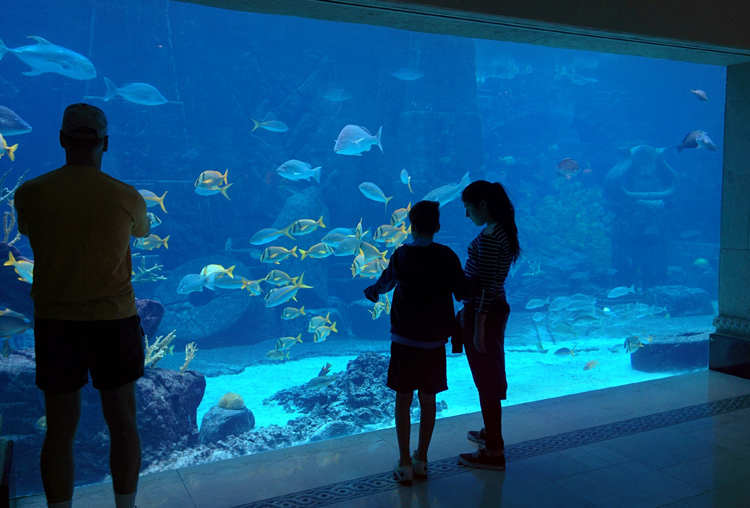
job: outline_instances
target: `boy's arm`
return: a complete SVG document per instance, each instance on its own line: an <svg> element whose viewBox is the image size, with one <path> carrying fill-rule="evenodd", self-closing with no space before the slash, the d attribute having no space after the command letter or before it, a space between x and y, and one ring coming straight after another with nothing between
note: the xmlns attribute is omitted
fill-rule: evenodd
<svg viewBox="0 0 750 508"><path fill-rule="evenodd" d="M380 294L384 294L389 292L396 286L395 265L397 250L392 256L387 267L382 273L376 283L366 288L364 292L367 299L373 302L378 302Z"/></svg>
<svg viewBox="0 0 750 508"><path fill-rule="evenodd" d="M451 275L451 290L456 300L461 301L468 297L470 293L470 288L468 279L467 279L459 258L454 253L451 257L451 268L449 272Z"/></svg>

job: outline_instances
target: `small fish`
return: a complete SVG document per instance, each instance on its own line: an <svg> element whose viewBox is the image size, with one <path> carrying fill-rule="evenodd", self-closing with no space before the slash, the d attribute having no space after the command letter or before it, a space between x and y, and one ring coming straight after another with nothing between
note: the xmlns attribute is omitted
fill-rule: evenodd
<svg viewBox="0 0 750 508"><path fill-rule="evenodd" d="M299 289L306 288L310 289L314 287L305 285L303 283L304 271L300 276L298 281L293 284L272 289L266 294L265 301L265 306L269 308L283 304L291 299L296 301L296 294Z"/></svg>
<svg viewBox="0 0 750 508"><path fill-rule="evenodd" d="M312 246L307 251L300 249L298 250L302 255L300 259L303 260L308 256L315 259L320 259L325 258L333 254L334 252L333 248L326 244L321 242Z"/></svg>
<svg viewBox="0 0 750 508"><path fill-rule="evenodd" d="M250 240L250 243L254 245L260 245L269 243L282 236L286 236L292 239L295 237L289 232L293 225L291 224L282 230L271 228L266 228L261 230L254 234Z"/></svg>
<svg viewBox="0 0 750 508"><path fill-rule="evenodd" d="M309 182L311 177L318 183L320 183L321 167L312 168L311 164L297 160L288 160L277 168L276 172L283 178L294 181L305 180Z"/></svg>
<svg viewBox="0 0 750 508"><path fill-rule="evenodd" d="M169 347L168 351L170 355L173 355L174 353L174 348L175 346L173 345Z"/></svg>
<svg viewBox="0 0 750 508"><path fill-rule="evenodd" d="M410 184L411 178L408 173L406 169L402 169L400 175L400 179L403 184L407 185L411 193L413 193L413 191Z"/></svg>
<svg viewBox="0 0 750 508"><path fill-rule="evenodd" d="M177 293L182 294L188 294L192 292L202 292L204 287L205 287L213 291L215 290L215 273L208 276L204 276L197 274L189 274L184 276L178 284Z"/></svg>
<svg viewBox="0 0 750 508"><path fill-rule="evenodd" d="M614 347L609 347L608 350L613 353L617 353L620 352L620 347L618 346L612 346Z"/></svg>
<svg viewBox="0 0 750 508"><path fill-rule="evenodd" d="M228 169L227 169L224 174L213 170L209 170L202 172L196 180L195 187L206 187L219 186L222 182L227 185Z"/></svg>
<svg viewBox="0 0 750 508"><path fill-rule="evenodd" d="M359 254L355 258L351 267L352 277L356 277L362 270L366 263L364 254L361 248Z"/></svg>
<svg viewBox="0 0 750 508"><path fill-rule="evenodd" d="M195 193L199 195L207 196L221 193L224 197L231 201L227 193L228 188L230 188L234 183L222 186L218 185L199 184L196 181Z"/></svg>
<svg viewBox="0 0 750 508"><path fill-rule="evenodd" d="M277 340L277 350L285 349L289 349L297 343L303 343L300 333L297 337L283 337Z"/></svg>
<svg viewBox="0 0 750 508"><path fill-rule="evenodd" d="M254 282L243 277L230 278L229 276L224 273L217 273L215 276L215 287L226 289L248 289L250 285Z"/></svg>
<svg viewBox="0 0 750 508"><path fill-rule="evenodd" d="M391 197L386 197L382 190L375 184L371 182L364 182L359 185L359 189L365 197L374 201L384 203L387 211L387 206L388 202L393 198Z"/></svg>
<svg viewBox="0 0 750 508"><path fill-rule="evenodd" d="M323 218L322 214L318 221L316 221L309 219L302 219L298 220L291 224L290 231L293 236L300 236L309 234L316 230L318 227L327 228L323 222Z"/></svg>
<svg viewBox="0 0 750 508"><path fill-rule="evenodd" d="M403 67L392 73L391 75L401 80L406 81L411 81L419 79L424 76L423 72L416 69L411 68L407 67Z"/></svg>
<svg viewBox="0 0 750 508"><path fill-rule="evenodd" d="M709 101L705 92L699 89L694 90L690 88L690 92L691 92L701 101Z"/></svg>
<svg viewBox="0 0 750 508"><path fill-rule="evenodd" d="M385 261L385 256L387 255L387 251L380 252L376 247L366 242L362 242L360 245L360 251L364 256L365 262L369 262L379 258Z"/></svg>
<svg viewBox="0 0 750 508"><path fill-rule="evenodd" d="M329 326L322 325L316 328L314 335L314 343L325 341L332 331L338 333L336 329L336 322L333 322L333 324Z"/></svg>
<svg viewBox="0 0 750 508"><path fill-rule="evenodd" d="M146 250L152 250L156 248L159 248L163 245L168 250L168 241L171 235L169 235L163 239L151 233L148 237L142 238L136 238L133 244L134 247L139 249Z"/></svg>
<svg viewBox="0 0 750 508"><path fill-rule="evenodd" d="M295 284L298 279L297 277L293 278L284 272L279 270L271 270L268 274L264 279L260 279L270 284L278 286L281 286L289 284Z"/></svg>
<svg viewBox="0 0 750 508"><path fill-rule="evenodd" d="M717 151L718 149L713 143L706 132L701 130L696 130L687 134L681 144L676 147L679 153L685 148L698 148L702 147L707 149L710 151Z"/></svg>
<svg viewBox="0 0 750 508"><path fill-rule="evenodd" d="M19 280L21 280L29 283L33 283L33 274L34 262L26 259L22 259L16 260L12 252L9 251L9 260L4 263L4 266L13 266L16 272L19 276Z"/></svg>
<svg viewBox="0 0 750 508"><path fill-rule="evenodd" d="M309 381L305 387L306 390L312 390L321 388L326 386L330 384L335 381L335 376L319 376L314 378Z"/></svg>
<svg viewBox="0 0 750 508"><path fill-rule="evenodd" d="M204 276L208 276L212 274L216 274L216 277L221 277L219 276L225 275L232 279L234 278L233 271L236 265L229 268L225 268L221 265L215 264L209 264L200 270L200 275Z"/></svg>
<svg viewBox="0 0 750 508"><path fill-rule="evenodd" d="M533 309L542 307L550 303L550 301L549 297L544 300L538 299L533 299L528 302L525 306L525 308L530 310Z"/></svg>
<svg viewBox="0 0 750 508"><path fill-rule="evenodd" d="M450 184L442 186L429 192L423 199L429 201L437 201L441 207L459 197L465 188L471 183L470 176L470 172L467 172L462 178L460 182L456 184Z"/></svg>
<svg viewBox="0 0 750 508"><path fill-rule="evenodd" d="M359 251L362 241L354 237L350 237L343 240L334 250L334 256L346 256L353 255Z"/></svg>
<svg viewBox="0 0 750 508"><path fill-rule="evenodd" d="M14 112L8 108L0 106L0 135L7 136L14 135L18 135L30 132L32 128L29 124L22 119Z"/></svg>
<svg viewBox="0 0 750 508"><path fill-rule="evenodd" d="M374 240L379 243L382 243L389 239L396 237L400 233L407 234L407 230L403 224L401 227L395 227L387 225L383 225L378 227L373 237Z"/></svg>
<svg viewBox="0 0 750 508"><path fill-rule="evenodd" d="M158 90L150 84L142 83L135 83L129 84L119 89L109 78L104 77L107 90L104 100L108 101L116 96L120 96L124 99L130 102L141 105L152 106L164 104L168 102Z"/></svg>
<svg viewBox="0 0 750 508"><path fill-rule="evenodd" d="M631 336L626 338L624 342L624 347L625 351L632 354L634 352L643 347L643 345L640 340L638 336Z"/></svg>
<svg viewBox="0 0 750 508"><path fill-rule="evenodd" d="M364 265L358 275L364 278L374 278L379 277L382 273L388 266L388 260L384 260L379 258L369 262Z"/></svg>
<svg viewBox="0 0 750 508"><path fill-rule="evenodd" d="M350 124L343 128L335 142L334 150L337 154L359 156L364 152L369 151L373 145L378 146L382 153L383 149L381 143L382 125L374 137L366 128Z"/></svg>
<svg viewBox="0 0 750 508"><path fill-rule="evenodd" d="M331 102L341 102L352 99L353 95L350 94L342 89L329 89L325 94L321 94L321 98L322 97Z"/></svg>
<svg viewBox="0 0 750 508"><path fill-rule="evenodd" d="M283 309L281 319L286 320L291 320L301 315L305 315L304 306L298 309L292 307L288 307Z"/></svg>
<svg viewBox="0 0 750 508"><path fill-rule="evenodd" d="M506 165L512 165L516 163L516 159L512 156L507 156L505 157L499 158L499 162L500 162Z"/></svg>
<svg viewBox="0 0 750 508"><path fill-rule="evenodd" d="M11 311L6 308L6 311L0 311L0 337L9 337L17 334L21 334L32 327L30 321L22 314Z"/></svg>
<svg viewBox="0 0 750 508"><path fill-rule="evenodd" d="M557 297L549 304L548 311L552 312L556 312L564 309L570 303L570 299L567 297Z"/></svg>
<svg viewBox="0 0 750 508"><path fill-rule="evenodd" d="M327 313L325 317L320 316L316 316L311 319L308 326L308 332L314 333L317 328L328 323L330 324L331 322L329 318L331 313Z"/></svg>
<svg viewBox="0 0 750 508"><path fill-rule="evenodd" d="M241 278L243 284L242 288L247 289L248 292L254 296L259 296L262 292L259 282L264 279L254 280L248 280Z"/></svg>
<svg viewBox="0 0 750 508"><path fill-rule="evenodd" d="M569 354L573 357L575 357L574 352L576 346L575 345L572 349L566 348L561 348L555 351L554 354L560 356L564 356Z"/></svg>
<svg viewBox="0 0 750 508"><path fill-rule="evenodd" d="M6 141L0 133L0 158L7 154L11 161L15 161L15 152L18 148L18 144L10 146L7 145Z"/></svg>
<svg viewBox="0 0 750 508"><path fill-rule="evenodd" d="M699 267L704 268L709 266L709 262L705 259L703 258L698 258L694 261L693 265Z"/></svg>
<svg viewBox="0 0 750 508"><path fill-rule="evenodd" d="M162 221L154 214L150 212L146 212L149 219L151 229L152 229L162 224Z"/></svg>
<svg viewBox="0 0 750 508"><path fill-rule="evenodd" d="M536 322L540 322L545 320L546 316L544 313L540 312L536 312L533 316L532 320L533 319Z"/></svg>
<svg viewBox="0 0 750 508"><path fill-rule="evenodd" d="M261 255L260 261L266 263L273 263L278 264L285 259L290 256L298 257L296 253L297 246L295 246L290 250L283 247L277 246L273 246L265 249Z"/></svg>
<svg viewBox="0 0 750 508"><path fill-rule="evenodd" d="M322 238L321 242L335 249L339 245L347 238L354 238L354 234L344 233L334 230L333 230ZM341 227L337 229L342 229Z"/></svg>
<svg viewBox="0 0 750 508"><path fill-rule="evenodd" d="M159 205L166 214L167 212L164 206L164 199L168 191L165 191L161 197L155 196L157 195L148 190L143 189L138 191L143 197L146 202L147 207L151 207Z"/></svg>
<svg viewBox="0 0 750 508"><path fill-rule="evenodd" d="M280 351L275 349L267 352L264 356L269 359L274 360L280 360L289 359L289 350Z"/></svg>
<svg viewBox="0 0 750 508"><path fill-rule="evenodd" d="M559 150L559 148L558 144L552 144L554 145L549 145L547 150L553 152L555 152Z"/></svg>
<svg viewBox="0 0 750 508"><path fill-rule="evenodd" d="M6 52L12 54L31 67L31 71L22 73L27 76L35 76L49 72L56 73L73 79L88 80L96 77L96 72L92 62L82 55L63 47L55 45L40 37L34 36L28 36L38 42L37 44L15 48L16 49L7 48L0 39L0 60Z"/></svg>
<svg viewBox="0 0 750 508"><path fill-rule="evenodd" d="M47 428L47 422L46 415L38 419L35 425L35 429L39 430L44 431L46 432Z"/></svg>
<svg viewBox="0 0 750 508"><path fill-rule="evenodd" d="M580 167L578 163L574 160L570 158L566 158L557 164L556 169L558 175L563 176L569 179L580 171Z"/></svg>
<svg viewBox="0 0 750 508"><path fill-rule="evenodd" d="M607 294L607 298L617 298L629 294L635 294L634 284L629 287L617 287L613 289Z"/></svg>
<svg viewBox="0 0 750 508"><path fill-rule="evenodd" d="M320 377L328 375L329 372L331 367L332 367L332 364L327 362L318 374L318 377Z"/></svg>
<svg viewBox="0 0 750 508"><path fill-rule="evenodd" d="M261 128L273 132L284 132L288 131L288 126L282 122L277 120L272 120L260 122L256 120L252 119L254 126L251 132L255 131L256 129Z"/></svg>
<svg viewBox="0 0 750 508"><path fill-rule="evenodd" d="M411 204L410 202L406 208L400 208L396 210L392 213L391 220L391 227L398 227L402 225L406 220L411 209Z"/></svg>
<svg viewBox="0 0 750 508"><path fill-rule="evenodd" d="M586 363L583 369L585 371L591 370L592 369L599 365L599 364L598 360L593 360Z"/></svg>

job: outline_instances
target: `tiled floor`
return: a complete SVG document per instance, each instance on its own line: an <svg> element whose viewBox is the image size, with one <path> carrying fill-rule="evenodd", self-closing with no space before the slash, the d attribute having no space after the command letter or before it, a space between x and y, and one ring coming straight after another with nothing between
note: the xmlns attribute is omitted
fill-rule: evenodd
<svg viewBox="0 0 750 508"><path fill-rule="evenodd" d="M326 506L340 508L425 507L434 508L507 507L562 508L590 507L615 508L667 507L676 508L750 508L750 396L750 381L706 371L682 376L508 407L504 413L504 432L509 463L506 472L474 471L456 465L453 457L474 448L465 438L466 431L482 426L479 413L438 420L429 458L433 466L431 479L406 487L398 487L388 474L397 456L395 429L390 429L141 477L137 504L142 508L201 508ZM74 506L78 508L114 506L110 484L75 489ZM16 500L16 508L45 507L43 495Z"/></svg>

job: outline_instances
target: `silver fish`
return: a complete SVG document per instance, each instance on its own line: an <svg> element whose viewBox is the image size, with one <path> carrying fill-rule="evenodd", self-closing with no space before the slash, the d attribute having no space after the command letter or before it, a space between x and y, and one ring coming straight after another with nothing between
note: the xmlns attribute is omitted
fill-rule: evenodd
<svg viewBox="0 0 750 508"><path fill-rule="evenodd" d="M189 274L183 277L180 282L177 289L177 293L184 294L188 294L192 292L202 292L204 287L205 287L211 290L215 290L215 280L216 274L214 273L209 275Z"/></svg>
<svg viewBox="0 0 750 508"><path fill-rule="evenodd" d="M607 294L607 298L615 298L623 296L628 294L635 293L634 284L629 287L618 287L613 289Z"/></svg>
<svg viewBox="0 0 750 508"><path fill-rule="evenodd" d="M347 125L341 131L335 143L334 150L337 154L360 156L364 152L369 151L373 145L377 145L383 152L381 141L382 125L374 137L365 127L353 125Z"/></svg>
<svg viewBox="0 0 750 508"><path fill-rule="evenodd" d="M282 177L294 181L304 180L309 181L311 177L318 183L320 183L320 179L321 167L312 168L311 164L297 160L288 160L277 168L276 172Z"/></svg>
<svg viewBox="0 0 750 508"><path fill-rule="evenodd" d="M29 76L34 76L49 72L60 74L74 79L85 80L96 78L96 72L93 64L86 57L71 50L55 45L40 37L30 36L29 38L36 40L38 44L10 49L0 39L0 60L7 53L11 53L33 69L22 74Z"/></svg>
<svg viewBox="0 0 750 508"><path fill-rule="evenodd" d="M116 96L120 96L130 102L143 105L151 106L164 104L168 102L158 90L150 84L142 83L131 83L119 89L112 81L105 77L104 79L107 87L107 91L104 100L108 101Z"/></svg>
<svg viewBox="0 0 750 508"><path fill-rule="evenodd" d="M419 79L424 76L423 72L413 68L403 67L392 73L391 75L401 80L407 81L411 81Z"/></svg>
<svg viewBox="0 0 750 508"><path fill-rule="evenodd" d="M459 197L463 191L471 182L468 171L462 178L460 182L456 184L449 184L435 189L427 194L423 199L427 201L437 201L441 207Z"/></svg>
<svg viewBox="0 0 750 508"><path fill-rule="evenodd" d="M30 132L33 128L14 112L6 107L0 106L0 135L6 136L13 135L17 135Z"/></svg>

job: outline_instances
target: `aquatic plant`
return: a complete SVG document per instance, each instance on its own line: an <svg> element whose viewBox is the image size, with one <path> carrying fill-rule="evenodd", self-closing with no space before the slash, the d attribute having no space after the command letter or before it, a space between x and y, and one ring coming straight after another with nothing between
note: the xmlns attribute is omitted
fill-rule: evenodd
<svg viewBox="0 0 750 508"><path fill-rule="evenodd" d="M14 203L13 199L15 192L21 184L28 170L21 175L12 189L4 188L2 186L11 170L8 170L0 179L0 204L6 200L11 210L3 213L3 228L4 234L3 243L11 245L20 239L20 232L17 231L15 236L10 242L9 240L11 232L16 225L16 221Z"/></svg>
<svg viewBox="0 0 750 508"><path fill-rule="evenodd" d="M170 344L176 337L176 330L172 330L166 337L162 336L158 336L152 345L149 345L147 336L144 336L145 348L145 357L144 366L149 367L147 366L155 367L158 362L169 352L171 353Z"/></svg>
<svg viewBox="0 0 750 508"><path fill-rule="evenodd" d="M558 259L565 252L584 254L590 258L590 265L592 272L603 272L609 270L611 263L611 224L613 215L604 209L603 189L598 186L587 186L580 182L558 179L551 184L556 191L547 195L543 199L521 204L516 214L519 230L523 236L523 248L528 253L532 252L548 260Z"/></svg>
<svg viewBox="0 0 750 508"><path fill-rule="evenodd" d="M165 280L168 278L161 275L157 275L154 271L160 271L163 265L156 264L152 267L146 269L146 262L145 257L142 257L142 262L140 267L138 267L138 273L133 273L131 280L132 283L140 283L154 281ZM139 254L137 253L132 256L135 257Z"/></svg>
<svg viewBox="0 0 750 508"><path fill-rule="evenodd" d="M187 370L190 363L195 357L195 355L198 350L195 346L195 342L192 342L186 345L186 358L184 364L180 368L180 373L183 374Z"/></svg>

